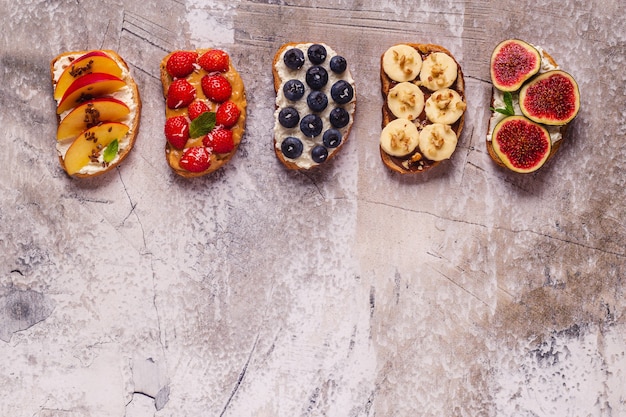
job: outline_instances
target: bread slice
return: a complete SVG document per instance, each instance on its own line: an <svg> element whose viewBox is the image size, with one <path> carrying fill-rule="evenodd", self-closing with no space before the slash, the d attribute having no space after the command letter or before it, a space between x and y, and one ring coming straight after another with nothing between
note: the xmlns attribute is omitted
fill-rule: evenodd
<svg viewBox="0 0 626 417"><path fill-rule="evenodd" d="M323 165L336 156L348 140L353 125L356 108L356 91L355 84L348 66L342 73L336 73L330 69L330 62L332 58L339 55L331 47L324 43L302 42L290 42L282 45L274 55L272 70L274 89L276 94L275 109L275 121L273 145L276 156L285 167L291 170L305 170L314 169ZM314 65L308 58L307 49L313 45L322 45L326 51L326 57L319 65L325 69L328 75L328 83L320 90L324 93L329 101L327 107L321 111L313 111L307 106L306 97L312 90L307 84L305 77L306 71ZM298 109L300 120L308 114L317 114L323 122L322 132L313 138L303 135L298 125L291 128L285 128L278 121L279 111L285 107L293 107ZM331 147L325 146L322 139L324 132L332 127L328 117L333 108L341 108L346 110L349 116L349 122L344 126L337 129L341 132L341 140L337 146ZM351 85L353 95L349 103L339 104L334 101L330 94L332 85L341 79ZM305 85L305 93L303 97L294 101L286 99L282 91L285 82L291 79L299 79ZM301 156L294 158L287 157L281 149L281 143L288 136L296 137L305 145ZM301 69L295 70L288 69L283 61L284 53L293 48L302 49L305 61ZM322 162L316 162L311 155L312 148L322 146L328 154Z"/></svg>
<svg viewBox="0 0 626 417"><path fill-rule="evenodd" d="M504 118L492 109L491 113L491 117L487 127L486 146L488 154L493 161L500 167L507 168L505 164L500 159L495 152L491 140L491 135L498 121ZM546 162L551 159L561 146L568 128L568 124L564 124L566 125L547 127L549 126L543 126L548 128L550 134L557 133L561 136L561 139L555 142L553 141L550 153ZM538 48L542 58L542 68L548 67L551 68L558 68L558 64L551 55L541 48ZM495 95L497 92L495 87L493 87L490 103L490 107L493 108L494 104ZM540 68L540 74L542 71Z"/></svg>
<svg viewBox="0 0 626 417"><path fill-rule="evenodd" d="M180 176L187 178L200 177L211 173L219 169L231 160L237 151L245 131L247 100L243 80L229 58L229 67L227 71L221 74L228 79L232 87L232 94L228 100L236 104L240 112L240 116L236 124L232 127L234 146L232 151L220 154L212 152L210 157L211 161L209 168L200 172L192 172L180 167L180 160L184 150L175 148L166 140L165 151L165 156L168 164L173 171ZM219 105L208 100L201 87L201 78L209 73L197 64L195 69L186 79L196 88L196 98L205 100L209 103L210 111L215 112ZM169 88L174 79L167 71L167 61L175 51L164 57L160 63L160 78L162 83L163 95L166 101ZM172 109L165 106L166 118L181 115L188 116L188 108ZM186 147L203 146L202 141L203 137L191 138L187 141ZM199 57L212 48L195 49Z"/></svg>
<svg viewBox="0 0 626 417"><path fill-rule="evenodd" d="M111 170L118 165L128 156L134 145L139 131L140 117L142 104L137 85L130 73L128 65L118 53L112 50L99 50L113 59L121 69L121 79L127 84L119 90L105 95L118 99L128 106L130 111L127 117L120 121L129 127L127 134L122 138L118 139L119 145L117 154L113 160L107 163L100 161L93 161L71 176L81 178L98 176ZM73 51L63 53L52 59L50 63L50 68L52 85L54 91L60 78L66 67L71 65L73 61L92 51ZM68 172L65 162L65 155L73 140L73 138L57 142L57 151L59 161L64 170ZM61 124L64 118L70 113L71 109L67 111L57 115L57 127ZM56 99L57 106L61 99ZM107 120L100 120L101 123Z"/></svg>
<svg viewBox="0 0 626 417"><path fill-rule="evenodd" d="M419 148L410 154L402 157L393 156L385 152L382 147L379 147L381 159L386 166L393 171L402 174L406 174L423 173L439 165L441 161L432 161L421 155ZM417 50L423 60L432 53L439 52L445 53L453 59L457 65L457 78L449 88L457 92L466 104L464 76L461 66L449 50L439 45L433 44L411 43L403 43L403 45L408 45ZM397 118L391 111L387 103L387 98L390 90L398 83L390 78L383 69L383 54L380 59L380 71L381 91L383 99L382 114L382 129L392 121ZM463 131L465 116L465 111L461 117L450 126L455 133L458 139ZM423 111L413 122L420 129L431 123L426 116L425 111ZM424 95L426 101L434 92L424 87L420 87Z"/></svg>

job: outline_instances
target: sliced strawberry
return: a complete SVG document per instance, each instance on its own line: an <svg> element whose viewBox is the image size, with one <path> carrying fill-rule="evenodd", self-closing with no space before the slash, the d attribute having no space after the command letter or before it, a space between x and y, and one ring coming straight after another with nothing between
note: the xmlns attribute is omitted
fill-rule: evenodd
<svg viewBox="0 0 626 417"><path fill-rule="evenodd" d="M186 77L194 71L194 65L198 57L197 53L193 51L175 51L168 59L166 65L166 69L169 75L175 78L182 78Z"/></svg>
<svg viewBox="0 0 626 417"><path fill-rule="evenodd" d="M210 111L209 107L204 101L200 100L194 100L188 107L188 113L190 120L193 120L203 113Z"/></svg>
<svg viewBox="0 0 626 417"><path fill-rule="evenodd" d="M166 121L164 130L165 136L169 143L174 147L178 149L183 149L189 137L189 124L185 116L175 116L167 119Z"/></svg>
<svg viewBox="0 0 626 417"><path fill-rule="evenodd" d="M183 153L179 162L180 167L188 171L196 173L204 171L208 169L211 165L210 156L211 155L210 150L205 147L201 146L197 146L186 149Z"/></svg>
<svg viewBox="0 0 626 417"><path fill-rule="evenodd" d="M226 72L229 67L229 57L227 53L221 50L215 49L208 51L201 56L198 61L199 65L208 72Z"/></svg>
<svg viewBox="0 0 626 417"><path fill-rule="evenodd" d="M204 146L211 148L214 153L227 153L231 152L234 148L233 132L231 130L219 127L207 134L203 140Z"/></svg>
<svg viewBox="0 0 626 417"><path fill-rule="evenodd" d="M228 101L221 104L218 108L216 112L216 125L220 125L226 128L229 128L235 125L240 116L240 111L238 107L232 101Z"/></svg>
<svg viewBox="0 0 626 417"><path fill-rule="evenodd" d="M232 88L229 81L223 76L219 74L209 75L204 76L201 80L201 87L205 95L211 100L215 102L220 103L226 101L231 96L232 92Z"/></svg>
<svg viewBox="0 0 626 417"><path fill-rule="evenodd" d="M182 108L187 106L195 99L196 95L196 91L194 87L185 79L177 79L172 82L168 90L167 97L167 106L171 109L175 109Z"/></svg>

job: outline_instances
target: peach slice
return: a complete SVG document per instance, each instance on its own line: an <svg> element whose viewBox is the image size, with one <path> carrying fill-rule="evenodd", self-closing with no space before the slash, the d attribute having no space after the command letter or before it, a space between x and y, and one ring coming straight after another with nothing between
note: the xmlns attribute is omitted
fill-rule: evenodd
<svg viewBox="0 0 626 417"><path fill-rule="evenodd" d="M117 77L106 73L91 73L77 79L67 89L57 108L57 114L61 114L82 102L96 97L114 92L127 85L124 81Z"/></svg>
<svg viewBox="0 0 626 417"><path fill-rule="evenodd" d="M124 119L131 111L126 104L119 100L108 97L104 97L85 102L73 109L61 122L57 130L57 140L60 141L75 138L83 131L104 122L119 121Z"/></svg>
<svg viewBox="0 0 626 417"><path fill-rule="evenodd" d="M63 72L57 81L54 92L54 99L58 100L62 98L66 91L75 80L85 75L92 73L104 73L112 75L118 78L122 78L122 70L118 64L108 55L101 51L91 51L74 60Z"/></svg>
<svg viewBox="0 0 626 417"><path fill-rule="evenodd" d="M67 151L64 158L65 169L69 175L75 174L92 160L97 158L110 143L116 139L120 140L128 133L129 127L123 123L115 122L109 122L88 129L81 134L70 146Z"/></svg>

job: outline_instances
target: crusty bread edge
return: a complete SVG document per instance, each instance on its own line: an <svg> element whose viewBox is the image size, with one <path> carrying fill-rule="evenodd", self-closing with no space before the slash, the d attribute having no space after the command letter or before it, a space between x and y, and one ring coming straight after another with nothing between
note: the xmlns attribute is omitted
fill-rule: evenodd
<svg viewBox="0 0 626 417"><path fill-rule="evenodd" d="M235 145L232 151L226 154L222 158L213 160L208 169L200 172L193 172L178 168L172 164L176 157L172 151L174 149L166 139L165 148L164 147L166 161L173 172L182 177L187 178L194 178L201 177L216 171L228 163L236 153L245 132L245 125L247 113L247 102L245 88L244 84L243 95L243 108L240 108L241 113L238 121L234 127L240 130L240 133L236 135ZM167 95L169 87L173 80L171 76L167 73L166 65L169 58L177 50L166 55L160 62L160 78L162 85L162 92L166 103L167 101ZM229 55L229 72L231 72L244 83L239 73L235 68ZM203 53L215 48L199 48L195 50L200 57Z"/></svg>
<svg viewBox="0 0 626 417"><path fill-rule="evenodd" d="M308 170L315 169L323 165L325 165L338 154L340 150L348 140L352 129L356 112L356 89L355 87L354 98L354 113L350 115L350 121L345 134L343 137L341 142L322 164L316 164L308 168L300 167L294 162L285 158L280 149L276 146L277 142L277 139L274 135L273 142L273 148L277 158L288 170ZM297 45L316 42L308 42L289 42L282 45L277 51L274 56L272 64L272 73L275 93L278 93L278 91L282 82L276 70L276 65L282 52L288 48L293 47ZM279 108L275 105L275 109Z"/></svg>
<svg viewBox="0 0 626 417"><path fill-rule="evenodd" d="M566 131L567 133L568 124L560 126L561 139L552 145L550 153L547 159L544 163L544 165L553 157L560 147L565 137ZM495 152L493 145L491 140L486 139L486 147L488 154L495 164L503 168L509 169L500 159ZM547 59L550 64L554 66L558 66L556 62L552 56L544 50L543 53L544 58ZM490 106L493 107L494 99L494 87L492 87L492 91L490 103ZM490 124L489 122L487 125L487 135L489 134Z"/></svg>
<svg viewBox="0 0 626 417"><path fill-rule="evenodd" d="M460 93L463 100L466 104L465 86L464 77L461 65L450 51L442 46L435 44L407 43L395 44L398 45L408 45L419 51L422 54L428 54L436 52L443 52L450 56L457 64L457 89ZM380 58L380 69L381 93L383 97L382 116L381 128L383 128L391 121L390 116L391 113L387 107L386 100L392 81L385 73L382 66L384 51ZM439 165L442 161L433 161L433 163L421 170L414 171L405 169L393 162L392 158L379 146L379 151L381 159L386 166L393 171L402 174L417 174L426 172ZM459 125L456 134L458 140L463 130L465 118L465 111L459 120Z"/></svg>
<svg viewBox="0 0 626 417"><path fill-rule="evenodd" d="M104 169L91 174L75 173L69 177L83 178L96 177L108 172L120 164L128 155L133 148L139 131L142 103L138 87L134 79L130 74L130 70L125 60L116 52L112 50L105 49L99 50L115 58L117 62L122 64L129 73L124 80L133 91L133 97L135 98L136 112L135 116L131 122L129 137L129 144L123 151L119 153L117 161L111 163ZM53 90L57 81L54 78L54 67L57 61L67 56L74 55L78 57L95 50L86 50L82 51L70 51L62 53L53 58L50 63L50 71ZM58 154L58 160L66 174L67 170L62 156ZM61 121L60 115L57 115L57 128Z"/></svg>

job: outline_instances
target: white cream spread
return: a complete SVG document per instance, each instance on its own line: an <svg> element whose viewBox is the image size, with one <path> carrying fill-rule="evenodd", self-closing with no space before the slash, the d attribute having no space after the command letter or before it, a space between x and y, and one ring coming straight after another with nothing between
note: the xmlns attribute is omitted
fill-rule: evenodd
<svg viewBox="0 0 626 417"><path fill-rule="evenodd" d="M543 48L533 45L537 49L541 57L541 67L538 73L544 73L553 70L560 68L554 65L547 59L545 57ZM498 122L499 122L507 116L493 110L489 123L489 128L487 137L487 141L491 141L493 131ZM552 143L557 142L562 139L562 135L560 131L561 126L555 126L543 125L547 130L550 135ZM504 93L494 87L493 90L493 108L504 108L505 104L503 99ZM519 103L519 93L516 92L511 93L513 106L515 115L523 115Z"/></svg>
<svg viewBox="0 0 626 417"><path fill-rule="evenodd" d="M90 162L77 173L90 175L106 169L109 165L117 163L119 157L127 148L130 144L130 139L134 133L133 121L137 115L137 105L138 99L135 95L134 89L127 82L130 76L129 70L117 57L107 54L114 60L122 70L121 79L127 83L124 87L106 96L118 99L128 106L130 111L126 118L118 121L127 125L130 129L125 136L118 140L118 152L114 159L106 165L103 160L103 152L99 157L97 162ZM54 82L56 83L65 69L74 60L84 54L78 54L65 56L55 62L53 70ZM62 141L57 141L56 148L59 155L64 158L67 151L72 144L75 138ZM61 114L60 117L61 121L74 109L72 108Z"/></svg>
<svg viewBox="0 0 626 417"><path fill-rule="evenodd" d="M338 54L326 44L321 44L326 48L327 56L321 66L328 72L328 82L321 90L328 98L329 102L326 108L321 112L314 112L308 108L306 97L310 89L306 83L306 70L312 65L307 57L307 50L314 43L306 43L292 46L303 51L305 58L305 65L298 70L292 70L285 65L283 60L284 54L293 47L286 48L279 57L275 65L276 70L281 82L276 95L276 104L274 134L276 141L275 146L280 153L282 141L289 136L295 137L301 140L304 147L301 156L296 159L287 159L301 168L307 169L319 164L312 159L310 150L317 145L322 145L322 133L331 127L329 117L330 113L334 108L341 107L345 109L350 116L350 123L342 128L338 129L342 135L342 143L346 140L348 131L353 121L356 103L356 93L354 81L348 68L341 74L334 73L330 68L330 60ZM278 118L281 108L290 107L296 108L301 120L305 115L315 113L321 118L324 128L321 134L313 138L304 136L300 130L299 124L292 128L286 128L279 123ZM332 85L339 80L344 80L350 84L354 91L354 96L349 103L341 105L334 102L330 94ZM284 96L283 89L284 83L292 79L296 79L304 83L306 91L304 97L296 101L289 100ZM328 148L328 158L337 151L338 148Z"/></svg>

